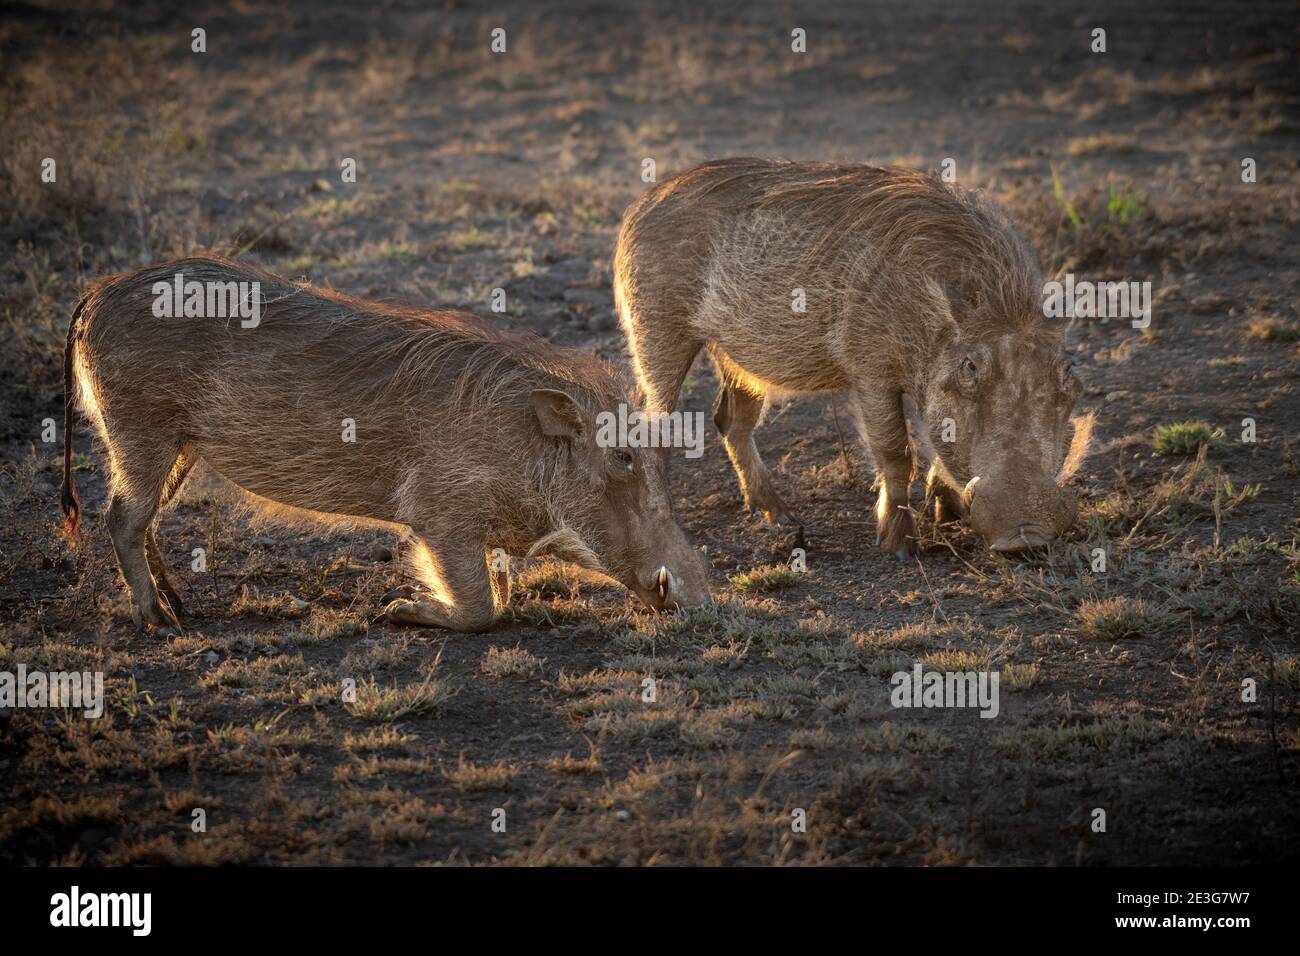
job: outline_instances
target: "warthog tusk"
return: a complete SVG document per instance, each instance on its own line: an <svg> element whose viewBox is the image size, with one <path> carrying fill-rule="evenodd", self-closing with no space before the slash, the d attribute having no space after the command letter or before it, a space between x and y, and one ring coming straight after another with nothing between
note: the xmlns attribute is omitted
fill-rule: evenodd
<svg viewBox="0 0 1300 956"><path fill-rule="evenodd" d="M657 571L655 579L657 592L661 600L667 600L670 588L671 580L671 576L666 566L662 566Z"/></svg>
<svg viewBox="0 0 1300 956"><path fill-rule="evenodd" d="M973 495L975 485L981 480L981 476L975 476L966 484L963 490L963 499L969 503Z"/></svg>

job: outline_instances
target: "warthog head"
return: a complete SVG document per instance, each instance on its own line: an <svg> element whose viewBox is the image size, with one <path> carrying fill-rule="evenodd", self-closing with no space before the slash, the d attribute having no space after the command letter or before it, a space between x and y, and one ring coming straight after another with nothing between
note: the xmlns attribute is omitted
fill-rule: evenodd
<svg viewBox="0 0 1300 956"><path fill-rule="evenodd" d="M707 564L676 523L667 487L664 462L657 450L650 448L609 448L598 445L596 413L586 409L564 390L536 389L528 396L544 436L560 442L559 474L554 477L562 488L561 527L535 543L529 554L546 552L608 575L624 585L652 609L664 610L710 603Z"/></svg>
<svg viewBox="0 0 1300 956"><path fill-rule="evenodd" d="M1009 552L1044 545L1065 532L1076 520L1076 499L1064 486L1085 457L1093 418L1070 419L1081 390L1057 337L1008 334L973 341L958 335L940 356L929 384L925 430L937 459L940 476L960 492L972 526L996 551Z"/></svg>

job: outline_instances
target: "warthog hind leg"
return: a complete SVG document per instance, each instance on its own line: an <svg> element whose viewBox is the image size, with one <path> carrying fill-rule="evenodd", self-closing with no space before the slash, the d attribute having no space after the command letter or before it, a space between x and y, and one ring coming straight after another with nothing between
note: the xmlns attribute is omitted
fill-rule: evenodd
<svg viewBox="0 0 1300 956"><path fill-rule="evenodd" d="M173 614L178 620L184 612L182 599L167 575L155 529L151 526L146 537L146 556L159 592ZM160 508L167 506L178 492L195 463L195 458L183 451L178 457L165 482L160 502Z"/></svg>
<svg viewBox="0 0 1300 956"><path fill-rule="evenodd" d="M149 557L151 527L169 478L180 457L180 442L170 443L153 434L133 434L119 427L109 427L107 437L113 465L107 516L107 525L119 566L133 599L133 619L138 627L158 630L165 635L180 634L181 626L173 608L160 599Z"/></svg>

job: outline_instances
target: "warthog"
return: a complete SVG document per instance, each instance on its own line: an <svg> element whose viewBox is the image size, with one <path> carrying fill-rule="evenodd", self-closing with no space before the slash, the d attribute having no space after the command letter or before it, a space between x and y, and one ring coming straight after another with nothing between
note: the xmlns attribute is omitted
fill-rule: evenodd
<svg viewBox="0 0 1300 956"><path fill-rule="evenodd" d="M71 472L75 379L84 409L97 420L111 460L107 523L119 564L135 601L137 624L178 629L181 601L164 570L152 521L200 459L253 498L256 507L331 521L411 530L417 546L416 576L424 587L388 604L389 620L475 632L493 625L496 605L508 600L508 576L493 558L548 553L609 575L655 609L708 602L707 567L674 521L661 461L649 450L597 446L595 416L628 400L624 388L607 364L556 349L539 340L504 336L464 313L408 311L289 282L243 262L193 257L110 277L82 296L70 325L65 357L66 418L63 511L74 534L81 510ZM260 282L260 321L250 328L236 318L158 318L152 308L179 272L187 283Z"/></svg>
<svg viewBox="0 0 1300 956"><path fill-rule="evenodd" d="M730 159L697 166L655 187L627 209L615 256L615 296L648 409L673 409L685 376L702 346L711 354L722 384L715 419L749 508L762 511L769 521L793 521L758 454L752 435L769 398L802 393L844 393L878 473L877 542L902 558L913 550L914 524L908 498L918 455L931 465L927 481L939 522L965 516L994 549L1005 552L1045 543L1069 528L1076 514L1073 496L1063 488L1085 455L1092 418L1069 418L1080 391L1064 357L1063 330L1041 314L1042 277L1035 254L1006 219L986 202L945 185L937 177L899 168Z"/></svg>

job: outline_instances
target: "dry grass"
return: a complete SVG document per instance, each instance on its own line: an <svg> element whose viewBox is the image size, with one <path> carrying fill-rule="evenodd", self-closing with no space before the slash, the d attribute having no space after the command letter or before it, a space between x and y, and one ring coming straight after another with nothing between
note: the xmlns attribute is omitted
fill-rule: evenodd
<svg viewBox="0 0 1300 956"><path fill-rule="evenodd" d="M514 585L524 596L538 600L570 599L577 596L580 589L580 582L572 568L563 565L547 562L538 567L519 574L515 580Z"/></svg>
<svg viewBox="0 0 1300 956"><path fill-rule="evenodd" d="M466 761L462 753L455 768L443 770L443 776L461 792L476 792L492 790L505 790L510 788L519 772L519 768L500 762L485 767Z"/></svg>
<svg viewBox="0 0 1300 956"><path fill-rule="evenodd" d="M1084 601L1080 606L1076 615L1086 635L1094 639L1114 642L1125 639L1149 637L1162 626L1163 622L1158 611L1146 601L1117 596L1110 598Z"/></svg>
<svg viewBox="0 0 1300 956"><path fill-rule="evenodd" d="M731 576L729 580L739 593L764 594L791 588L799 583L799 574L784 565L773 564L756 568Z"/></svg>
<svg viewBox="0 0 1300 956"><path fill-rule="evenodd" d="M518 678L526 679L541 671L544 662L529 652L520 647L510 648L493 647L489 647L480 665L481 672L492 679Z"/></svg>
<svg viewBox="0 0 1300 956"><path fill-rule="evenodd" d="M362 720L378 723L389 723L408 717L431 712L442 706L456 694L445 681L434 678L436 666L428 671L422 683L390 687L380 687L373 678L357 685L355 692L355 700L345 705L349 714Z"/></svg>
<svg viewBox="0 0 1300 956"><path fill-rule="evenodd" d="M1023 690L1037 685L1043 681L1043 675L1042 668L1037 664L1007 664L1001 668L1001 685L1011 690Z"/></svg>
<svg viewBox="0 0 1300 956"><path fill-rule="evenodd" d="M1251 338L1264 342L1275 343L1293 343L1300 340L1300 325L1282 319L1269 317L1254 319L1247 324L1247 335Z"/></svg>
<svg viewBox="0 0 1300 956"><path fill-rule="evenodd" d="M1082 157L1103 154L1123 154L1133 152L1137 147L1136 139L1131 133L1103 133L1082 137L1077 137L1070 140L1066 150L1070 157Z"/></svg>

